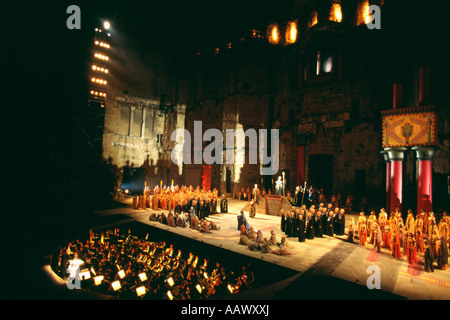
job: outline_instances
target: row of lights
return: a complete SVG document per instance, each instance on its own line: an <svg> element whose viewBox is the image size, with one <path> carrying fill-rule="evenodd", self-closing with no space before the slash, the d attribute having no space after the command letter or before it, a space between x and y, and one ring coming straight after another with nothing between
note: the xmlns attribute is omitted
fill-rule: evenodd
<svg viewBox="0 0 450 320"><path fill-rule="evenodd" d="M95 33L94 45L100 47L104 49L108 49L111 47L110 44L105 41L101 41L102 37L101 33L106 33L108 37L112 35L108 31L111 26L107 20L103 24L103 30L100 28L95 28L96 35ZM106 91L108 89L102 89L99 92L95 87L90 90L90 94L97 99L106 99L107 94ZM99 73L108 74L109 70L103 66L100 66L95 63L90 67L94 72ZM100 85L105 86L108 84L108 81L102 78L97 78L99 77L95 76L91 78L91 83ZM105 55L100 52L94 52L94 58L105 61L105 62L109 60L109 56ZM112 284L114 290L118 290L114 286L120 286L120 282L117 281ZM96 49L99 50L100 48Z"/></svg>
<svg viewBox="0 0 450 320"><path fill-rule="evenodd" d="M107 81L106 80L93 77L92 79L91 77L91 82L97 83L102 85L106 85L107 83Z"/></svg>
<svg viewBox="0 0 450 320"><path fill-rule="evenodd" d="M105 55L103 55L99 53L95 53L94 56L96 58L102 60L108 61L109 59L109 57Z"/></svg>
<svg viewBox="0 0 450 320"><path fill-rule="evenodd" d="M107 48L109 49L110 47L110 45L106 43L98 41L97 39L95 42L95 45L98 45L102 47Z"/></svg>
<svg viewBox="0 0 450 320"><path fill-rule="evenodd" d="M101 67L94 65L92 66L92 70L101 72L106 73L110 72L109 71L107 68Z"/></svg>
<svg viewBox="0 0 450 320"><path fill-rule="evenodd" d="M93 95L106 98L106 93L104 92L100 92L92 90L91 89L90 94Z"/></svg>
<svg viewBox="0 0 450 320"><path fill-rule="evenodd" d="M252 38L262 38L266 37L271 44L276 45L280 44L285 45L290 45L296 43L298 36L298 31L297 20L292 21L288 21L286 25L282 26L275 24L269 25L266 31L266 36L262 35L259 31L253 30ZM366 24L370 22L369 4L369 0L360 0L357 11L357 18L356 25ZM336 0L331 4L328 19L338 23L342 22L343 17L341 5L339 0ZM307 28L310 28L318 23L318 15L317 11L312 11L308 23ZM213 53L217 55L221 48L215 48ZM226 49L231 49L231 43L227 43ZM194 54L200 55L199 50ZM281 35L284 31L284 37ZM242 42L245 39L241 38Z"/></svg>

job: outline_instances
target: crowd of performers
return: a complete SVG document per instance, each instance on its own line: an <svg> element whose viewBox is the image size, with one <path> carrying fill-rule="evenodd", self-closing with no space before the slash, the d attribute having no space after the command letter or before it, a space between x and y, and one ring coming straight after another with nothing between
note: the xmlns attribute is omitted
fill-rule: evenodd
<svg viewBox="0 0 450 320"><path fill-rule="evenodd" d="M192 206L195 209L197 214L201 219L213 214L217 213L218 197L218 192L216 188L212 190L204 190L199 187L195 188L191 186L188 187L184 186L179 187L178 185L174 186L173 185L169 187L155 187L152 194L150 189L146 187L142 195L133 195L132 208L137 209L145 209L149 208L155 210L159 209L173 211L178 214L182 212L188 213ZM220 213L228 213L228 206L227 199L222 195L220 202Z"/></svg>
<svg viewBox="0 0 450 320"><path fill-rule="evenodd" d="M272 229L269 237L265 236L261 230L256 231L250 224L247 219L244 212L241 210L237 217L237 223L238 221L237 229L240 233L239 244L247 246L249 250L254 251L259 251L262 253L271 253L279 255L289 255L294 253L293 249L286 236L282 236L279 242L275 232Z"/></svg>
<svg viewBox="0 0 450 320"><path fill-rule="evenodd" d="M170 210L167 214L163 212L159 213L154 213L150 214L149 220L152 221L159 222L162 224L172 227L189 228L201 231L199 232L209 233L213 230L220 230L220 227L213 221L206 219L207 215L203 215L200 210L201 216L197 215L197 211L193 205L187 212L179 212L177 211L173 213Z"/></svg>
<svg viewBox="0 0 450 320"><path fill-rule="evenodd" d="M153 242L148 240L148 233L144 240L130 234L121 234L117 228L100 235L91 233L90 239L84 242L77 240L60 249L52 256L52 270L62 278L75 283L75 278L79 277L81 289L89 289L126 299L188 300L193 299L203 299L218 295L227 295L251 288L253 281L254 274L244 266L239 270L231 270L219 264L210 265L207 259L201 259L190 251L187 256L183 256L181 250L176 251L171 244L164 242Z"/></svg>
<svg viewBox="0 0 450 320"><path fill-rule="evenodd" d="M326 207L322 202L317 208L314 204L308 210L305 205L299 208L293 207L293 211L285 212L280 209L281 221L281 229L287 237L296 237L300 243L307 239L312 240L316 237L325 237L343 236L351 243L358 243L362 246L371 248L377 252L382 252L382 248L391 253L393 257L400 258L405 257L410 265L418 265L418 255L423 256L425 272L433 272L436 266L442 270L446 270L448 263L448 254L450 235L450 218L445 211L438 221L433 212L427 213L423 210L415 216L412 211L408 210L406 221L403 220L401 212L397 209L388 216L385 210L381 209L378 215L373 209L368 217L361 211L356 222L354 217L349 217L346 222L346 209L335 207L330 203Z"/></svg>

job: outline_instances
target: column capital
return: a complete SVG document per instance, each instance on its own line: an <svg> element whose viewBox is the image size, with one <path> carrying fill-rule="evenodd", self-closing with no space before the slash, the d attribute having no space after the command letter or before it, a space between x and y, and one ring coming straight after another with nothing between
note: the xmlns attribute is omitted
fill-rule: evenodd
<svg viewBox="0 0 450 320"><path fill-rule="evenodd" d="M390 161L402 161L404 158L404 152L408 149L404 147L392 147L390 148L384 148L384 150L388 155Z"/></svg>
<svg viewBox="0 0 450 320"><path fill-rule="evenodd" d="M433 146L422 146L420 147L413 147L412 150L416 151L416 156L418 160L433 160L437 147Z"/></svg>
<svg viewBox="0 0 450 320"><path fill-rule="evenodd" d="M379 153L382 154L385 161L386 162L390 162L389 156L387 152L388 151L384 151L384 150Z"/></svg>

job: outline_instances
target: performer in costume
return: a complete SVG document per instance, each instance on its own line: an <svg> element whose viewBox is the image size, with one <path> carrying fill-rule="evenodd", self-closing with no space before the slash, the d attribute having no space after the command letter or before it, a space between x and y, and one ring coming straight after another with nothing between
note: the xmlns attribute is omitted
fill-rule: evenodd
<svg viewBox="0 0 450 320"><path fill-rule="evenodd" d="M306 225L306 238L310 240L312 240L315 238L314 229L314 221L313 214L315 213L315 209L312 208L307 214Z"/></svg>
<svg viewBox="0 0 450 320"><path fill-rule="evenodd" d="M355 242L354 241L354 235L355 231L354 226L354 219L355 218L351 217L348 228L348 236L347 241L351 243Z"/></svg>
<svg viewBox="0 0 450 320"><path fill-rule="evenodd" d="M367 234L366 223L365 225L364 223L360 225L359 228L358 234L359 242L361 246L365 246L367 238Z"/></svg>
<svg viewBox="0 0 450 320"><path fill-rule="evenodd" d="M305 242L305 231L306 233L305 227L306 227L305 223L304 210L301 210L300 213L297 218L298 222L297 221L298 231L298 241L301 242Z"/></svg>
<svg viewBox="0 0 450 320"><path fill-rule="evenodd" d="M253 218L256 216L256 203L253 201L251 201L250 204L250 217Z"/></svg>
<svg viewBox="0 0 450 320"><path fill-rule="evenodd" d="M428 241L429 240L425 240L424 246L425 250L424 257L424 271L427 272L434 272L434 258L435 260L434 254L432 251L432 249Z"/></svg>
<svg viewBox="0 0 450 320"><path fill-rule="evenodd" d="M331 237L335 236L334 235L334 213L331 209L329 212L328 210L327 225L327 232L326 234Z"/></svg>
<svg viewBox="0 0 450 320"><path fill-rule="evenodd" d="M220 207L221 213L228 213L228 205L227 200L223 194L222 197L220 204Z"/></svg>
<svg viewBox="0 0 450 320"><path fill-rule="evenodd" d="M280 210L281 221L281 225L280 227L282 232L285 232L286 230L286 216L283 209Z"/></svg>

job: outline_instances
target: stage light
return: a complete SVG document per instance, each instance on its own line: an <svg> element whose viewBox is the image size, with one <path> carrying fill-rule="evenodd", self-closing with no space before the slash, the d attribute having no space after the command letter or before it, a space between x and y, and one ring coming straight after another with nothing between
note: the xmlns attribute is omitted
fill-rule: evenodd
<svg viewBox="0 0 450 320"><path fill-rule="evenodd" d="M98 39L97 41L96 39L95 44L98 45L99 43Z"/></svg>
<svg viewBox="0 0 450 320"><path fill-rule="evenodd" d="M110 28L110 24L107 20L106 22L105 20L104 25L105 30L108 30Z"/></svg>
<svg viewBox="0 0 450 320"><path fill-rule="evenodd" d="M101 283L104 279L104 276L98 276L94 278L94 282L96 286L97 284L97 286L101 284Z"/></svg>
<svg viewBox="0 0 450 320"><path fill-rule="evenodd" d="M173 300L173 296L170 290L167 292L167 294L170 300Z"/></svg>
<svg viewBox="0 0 450 320"><path fill-rule="evenodd" d="M205 279L208 279L208 276L206 272L204 272L204 275Z"/></svg>
<svg viewBox="0 0 450 320"><path fill-rule="evenodd" d="M90 270L94 275L95 277L96 275L96 273L93 267L92 266Z"/></svg>
<svg viewBox="0 0 450 320"><path fill-rule="evenodd" d="M147 279L146 273L144 272L140 274L139 273L139 277L142 282L146 281Z"/></svg>
<svg viewBox="0 0 450 320"><path fill-rule="evenodd" d="M137 296L141 296L146 294L146 290L144 286L143 286L136 288L136 290Z"/></svg>
<svg viewBox="0 0 450 320"><path fill-rule="evenodd" d="M91 278L90 271L88 269L84 269L86 270L81 271L79 275L82 280L86 280Z"/></svg>
<svg viewBox="0 0 450 320"><path fill-rule="evenodd" d="M175 285L174 284L174 281L172 277L168 279L167 280L168 284L171 286Z"/></svg>
<svg viewBox="0 0 450 320"><path fill-rule="evenodd" d="M119 276L122 280L125 276L125 274L124 270L120 270L118 273Z"/></svg>
<svg viewBox="0 0 450 320"><path fill-rule="evenodd" d="M233 289L231 285L229 283L227 287L231 294L232 292L233 294Z"/></svg>
<svg viewBox="0 0 450 320"><path fill-rule="evenodd" d="M111 284L112 287L114 291L116 291L120 289L121 289L121 285L119 280L116 281L112 283Z"/></svg>
<svg viewBox="0 0 450 320"><path fill-rule="evenodd" d="M124 191L125 194L128 194L129 192L128 188L127 190L126 188Z"/></svg>
<svg viewBox="0 0 450 320"><path fill-rule="evenodd" d="M202 290L201 286L198 284L196 286L197 291L201 294Z"/></svg>

